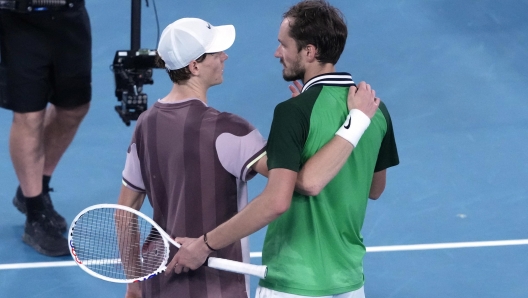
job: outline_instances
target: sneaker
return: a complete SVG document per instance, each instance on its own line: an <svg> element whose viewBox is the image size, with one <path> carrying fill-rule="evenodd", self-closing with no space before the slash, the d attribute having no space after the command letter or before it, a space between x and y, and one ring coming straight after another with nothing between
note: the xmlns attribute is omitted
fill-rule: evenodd
<svg viewBox="0 0 528 298"><path fill-rule="evenodd" d="M67 228L67 224L64 217L63 217L54 209L49 192L43 193L44 201L46 208L49 212L50 221L52 225L62 233L66 232ZM20 187L18 187L16 194L13 199L13 204L21 213L26 214L27 212L26 203ZM48 190L53 191L53 189L51 188Z"/></svg>
<svg viewBox="0 0 528 298"><path fill-rule="evenodd" d="M57 229L53 224L49 210L45 210L32 219L26 219L23 240L24 242L32 247L38 252L44 255L54 257L68 255L69 253L68 241Z"/></svg>

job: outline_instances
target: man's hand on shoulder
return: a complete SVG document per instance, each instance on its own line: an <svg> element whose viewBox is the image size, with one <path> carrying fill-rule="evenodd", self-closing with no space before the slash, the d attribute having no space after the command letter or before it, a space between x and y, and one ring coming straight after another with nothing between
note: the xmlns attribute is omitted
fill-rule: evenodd
<svg viewBox="0 0 528 298"><path fill-rule="evenodd" d="M378 108L380 101L380 99L375 96L375 92L370 85L363 81L357 86L350 87L347 99L347 103L349 110L349 114L346 119L345 122L335 134L339 136L351 143L355 149L361 137L370 124L371 120L370 120L375 114Z"/></svg>
<svg viewBox="0 0 528 298"><path fill-rule="evenodd" d="M375 96L375 91L370 85L363 81L358 84L357 88L354 86L350 87L347 100L348 110L358 109L370 118L372 118L376 112L380 103L380 99Z"/></svg>

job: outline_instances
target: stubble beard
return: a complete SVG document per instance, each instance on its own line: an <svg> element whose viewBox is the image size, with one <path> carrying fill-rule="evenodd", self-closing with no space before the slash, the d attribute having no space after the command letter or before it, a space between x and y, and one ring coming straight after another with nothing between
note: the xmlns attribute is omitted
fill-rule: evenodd
<svg viewBox="0 0 528 298"><path fill-rule="evenodd" d="M291 81L302 80L304 79L305 71L304 66L303 68L300 62L300 59L299 59L293 63L289 69L287 69L283 61L283 63L282 63L284 67L283 72L283 79L286 81Z"/></svg>

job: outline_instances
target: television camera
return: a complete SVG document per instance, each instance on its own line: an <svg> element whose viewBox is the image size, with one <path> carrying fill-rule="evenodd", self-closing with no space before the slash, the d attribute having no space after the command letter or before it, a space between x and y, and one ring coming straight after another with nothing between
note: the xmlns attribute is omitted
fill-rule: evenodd
<svg viewBox="0 0 528 298"><path fill-rule="evenodd" d="M131 19L131 50L120 50L116 51L111 69L113 71L115 80L115 95L120 104L115 106L115 110L126 125L130 126L131 121L137 120L140 114L147 109L147 94L142 91L145 84L154 84L152 77L154 68L158 68L155 63L156 55L156 50L140 49L141 4L141 0L132 0ZM148 7L148 0L146 2Z"/></svg>
<svg viewBox="0 0 528 298"><path fill-rule="evenodd" d="M153 68L156 68L155 61L156 51L142 49L135 51L126 51L122 50L116 52L111 69L114 73L116 89L115 94L120 104L115 106L115 110L126 125L129 126L131 121L137 120L140 114L147 109L147 94L142 91L145 84L153 84L152 73L153 75Z"/></svg>

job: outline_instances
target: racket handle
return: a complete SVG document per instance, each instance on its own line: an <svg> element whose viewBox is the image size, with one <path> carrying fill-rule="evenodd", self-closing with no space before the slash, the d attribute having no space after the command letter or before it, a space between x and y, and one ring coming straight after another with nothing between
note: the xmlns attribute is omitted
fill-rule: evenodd
<svg viewBox="0 0 528 298"><path fill-rule="evenodd" d="M251 275L256 276L262 279L265 279L267 272L267 266L263 265L257 265L245 263L224 259L212 257L209 257L207 263L209 267L221 270L243 274L247 274Z"/></svg>

